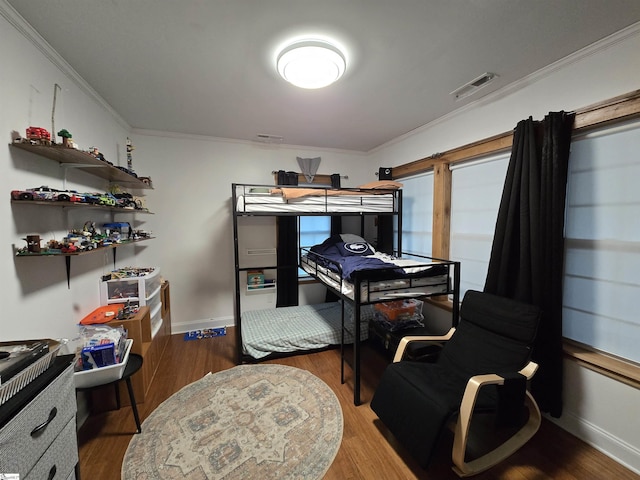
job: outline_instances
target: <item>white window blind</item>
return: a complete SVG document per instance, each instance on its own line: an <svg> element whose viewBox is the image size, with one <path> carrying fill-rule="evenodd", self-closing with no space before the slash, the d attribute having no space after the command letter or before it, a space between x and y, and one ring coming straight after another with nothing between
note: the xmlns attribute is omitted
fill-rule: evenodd
<svg viewBox="0 0 640 480"><path fill-rule="evenodd" d="M510 152L488 156L482 159L459 164L452 167L452 190L450 240L450 260L461 261L460 298L462 299L466 291L470 289L482 291L485 283L497 216L510 156Z"/></svg>
<svg viewBox="0 0 640 480"><path fill-rule="evenodd" d="M433 197L433 172L402 179L403 208L402 213L402 251L430 256L432 252Z"/></svg>
<svg viewBox="0 0 640 480"><path fill-rule="evenodd" d="M640 362L640 318L638 314L640 291L640 123L636 121L616 127L601 130L573 140L570 155L565 232L565 261L563 315L563 333L566 337L633 361Z"/></svg>

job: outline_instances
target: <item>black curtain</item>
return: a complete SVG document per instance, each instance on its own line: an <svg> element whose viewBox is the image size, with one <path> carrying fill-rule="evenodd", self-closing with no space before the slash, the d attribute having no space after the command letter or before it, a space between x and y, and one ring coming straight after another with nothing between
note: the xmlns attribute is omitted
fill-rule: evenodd
<svg viewBox="0 0 640 480"><path fill-rule="evenodd" d="M376 248L377 250L391 255L394 253L394 247L393 243L394 239L393 230L393 216L388 215L384 216L377 216L377 243ZM379 167L378 178L380 180L393 180L393 169L389 167Z"/></svg>
<svg viewBox="0 0 640 480"><path fill-rule="evenodd" d="M298 247L297 216L281 216L276 218L277 224L277 290L276 307L293 306L298 304L299 297L298 292ZM280 170L277 177L279 185L298 185L298 174L295 172L287 172Z"/></svg>
<svg viewBox="0 0 640 480"><path fill-rule="evenodd" d="M339 234L342 233L342 216L336 215L331 217L330 230L331 235ZM331 183L331 187L335 189L341 188L341 180L339 174L332 174L330 177Z"/></svg>
<svg viewBox="0 0 640 480"><path fill-rule="evenodd" d="M342 233L342 216L336 215L330 217L330 236L336 235ZM333 174L330 176L331 182L331 187L335 189L341 188L341 180L339 174ZM325 302L331 302L336 301L340 298L328 288L327 289L325 297Z"/></svg>
<svg viewBox="0 0 640 480"><path fill-rule="evenodd" d="M499 210L484 291L540 306L543 312L533 353L533 360L539 364L539 369L532 382L532 392L542 410L558 418L562 413L562 284L564 257L564 219L568 162L573 124L575 115L563 112L551 112L540 123L530 119L519 121L514 132L512 151Z"/></svg>
<svg viewBox="0 0 640 480"><path fill-rule="evenodd" d="M394 253L393 236L393 216L389 215L381 215L377 217L377 242L376 249L381 252L391 255Z"/></svg>

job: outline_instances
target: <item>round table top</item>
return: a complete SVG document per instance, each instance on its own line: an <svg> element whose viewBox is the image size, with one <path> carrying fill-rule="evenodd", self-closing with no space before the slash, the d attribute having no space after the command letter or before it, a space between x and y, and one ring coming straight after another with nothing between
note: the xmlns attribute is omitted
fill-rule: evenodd
<svg viewBox="0 0 640 480"><path fill-rule="evenodd" d="M123 380L129 377L138 371L142 367L143 361L143 357L138 354L130 353L129 356L128 361L122 376L120 380Z"/></svg>

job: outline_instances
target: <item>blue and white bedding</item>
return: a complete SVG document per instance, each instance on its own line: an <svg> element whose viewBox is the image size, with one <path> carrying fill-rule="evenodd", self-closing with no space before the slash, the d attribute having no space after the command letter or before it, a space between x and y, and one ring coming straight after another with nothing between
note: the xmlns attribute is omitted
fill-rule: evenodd
<svg viewBox="0 0 640 480"><path fill-rule="evenodd" d="M365 278L361 276L360 287L360 298L363 303L393 297L431 295L449 291L449 267L444 261L421 261L403 258L397 258L377 251L359 236L348 234L333 235L320 244L305 250L301 257L301 268L349 298L354 300L354 272L367 270Z"/></svg>
<svg viewBox="0 0 640 480"><path fill-rule="evenodd" d="M286 307L244 312L242 318L242 331L243 353L257 359L263 358L273 353L290 353L325 348L332 345L339 345L341 341L341 302L331 302L321 304ZM368 322L376 314L372 306L361 307L361 340L365 340L368 336ZM345 324L353 326L353 314L350 304L345 304ZM345 331L345 343L353 343L353 337Z"/></svg>

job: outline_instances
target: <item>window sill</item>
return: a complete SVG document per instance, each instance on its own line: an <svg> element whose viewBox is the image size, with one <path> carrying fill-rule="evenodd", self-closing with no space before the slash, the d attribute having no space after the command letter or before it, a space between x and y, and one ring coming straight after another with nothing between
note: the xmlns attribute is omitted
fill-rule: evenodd
<svg viewBox="0 0 640 480"><path fill-rule="evenodd" d="M563 351L566 358L579 364L584 367L635 388L640 389L640 365L625 359L593 349L593 348L575 341L563 338ZM432 297L424 301L451 312L452 305L450 301L444 297Z"/></svg>
<svg viewBox="0 0 640 480"><path fill-rule="evenodd" d="M566 357L584 367L635 388L640 388L640 366L636 363L598 351L585 345L565 338L563 344L563 350Z"/></svg>
<svg viewBox="0 0 640 480"><path fill-rule="evenodd" d="M310 276L299 276L298 279L298 284L300 285L318 283L320 282L316 279Z"/></svg>

